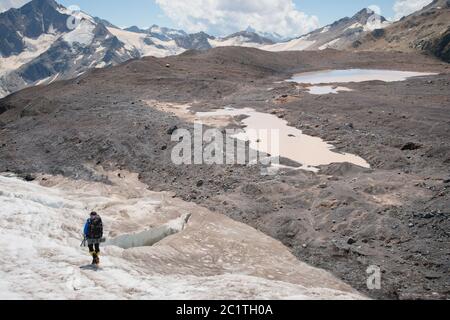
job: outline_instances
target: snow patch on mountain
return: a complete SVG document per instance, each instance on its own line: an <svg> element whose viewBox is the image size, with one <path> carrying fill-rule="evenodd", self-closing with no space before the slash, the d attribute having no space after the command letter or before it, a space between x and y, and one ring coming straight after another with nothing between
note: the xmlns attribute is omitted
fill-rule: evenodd
<svg viewBox="0 0 450 320"><path fill-rule="evenodd" d="M340 41L340 38L336 38L338 39L335 39L319 47L319 50L324 50L328 48L332 48L333 46L334 45Z"/></svg>
<svg viewBox="0 0 450 320"><path fill-rule="evenodd" d="M257 48L263 46L260 44L249 41L249 38L242 36L238 36L224 40L222 39L209 39L208 41L212 47L220 47L233 46L252 47Z"/></svg>
<svg viewBox="0 0 450 320"><path fill-rule="evenodd" d="M235 46L250 47L259 48L266 45L270 45L274 43L273 41L269 39L264 37L248 28L247 30L235 33L226 37L218 38L212 38L208 39L209 44L213 47Z"/></svg>
<svg viewBox="0 0 450 320"><path fill-rule="evenodd" d="M363 27L363 28L365 32L369 32L373 31L377 29L383 29L390 25L392 23L390 22L382 19L382 17L377 15L373 15L367 22Z"/></svg>
<svg viewBox="0 0 450 320"><path fill-rule="evenodd" d="M139 48L144 44L143 40L145 39L145 35L137 33L127 31L115 28L113 28L107 27L108 31L110 32L126 45L125 47L130 50L134 49L135 48Z"/></svg>
<svg viewBox="0 0 450 320"><path fill-rule="evenodd" d="M176 55L181 53L185 51L185 49L178 46L174 40L167 41L163 41L159 39L151 37L147 34L127 31L121 29L113 28L108 28L108 31L114 35L121 41L125 43L127 50L137 50L141 56L148 56L163 57L171 55Z"/></svg>
<svg viewBox="0 0 450 320"><path fill-rule="evenodd" d="M25 50L19 54L6 57L0 57L0 77L10 72L19 68L23 65L31 61L49 49L54 42L58 39L59 35L49 34L43 34L35 39L23 37L23 41L25 44Z"/></svg>
<svg viewBox="0 0 450 320"><path fill-rule="evenodd" d="M8 95L9 93L10 95L10 92L4 88L3 87L1 84L1 78L0 80L0 98Z"/></svg>
<svg viewBox="0 0 450 320"><path fill-rule="evenodd" d="M260 48L267 51L302 51L307 49L311 47L316 42L315 40L311 41L307 39L309 39L309 35L300 38L289 41L290 42L279 43L262 47Z"/></svg>
<svg viewBox="0 0 450 320"><path fill-rule="evenodd" d="M182 36L186 35L186 33L180 30L171 29L162 27L155 25L153 25L153 26L149 28L148 32L154 34L158 34L168 36Z"/></svg>
<svg viewBox="0 0 450 320"><path fill-rule="evenodd" d="M286 38L275 32L266 32L258 31L250 26L245 30L245 32L254 33L260 36L261 37L268 39L274 42L274 43L283 42L290 40L290 38Z"/></svg>
<svg viewBox="0 0 450 320"><path fill-rule="evenodd" d="M82 20L76 28L72 31L64 35L63 38L66 42L73 46L76 43L85 46L87 46L91 44L94 38L94 32L96 25L90 21L86 20Z"/></svg>
<svg viewBox="0 0 450 320"><path fill-rule="evenodd" d="M359 28L363 28L364 27L361 23L357 22L353 24L346 28L345 30L355 29Z"/></svg>
<svg viewBox="0 0 450 320"><path fill-rule="evenodd" d="M58 5L56 9L59 13L75 18L73 21L75 22L73 23L77 23L83 20L89 21L90 23L95 25L96 23L95 18L84 12L75 7L73 10L71 7L67 8L61 5Z"/></svg>
<svg viewBox="0 0 450 320"><path fill-rule="evenodd" d="M36 84L34 84L35 86L47 84L53 82L51 81L55 78L54 76L50 76L50 77L45 78L34 83Z"/></svg>

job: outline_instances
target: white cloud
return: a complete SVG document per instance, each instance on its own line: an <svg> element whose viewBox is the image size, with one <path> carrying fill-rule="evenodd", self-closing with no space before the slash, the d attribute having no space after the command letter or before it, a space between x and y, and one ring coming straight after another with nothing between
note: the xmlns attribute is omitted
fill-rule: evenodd
<svg viewBox="0 0 450 320"><path fill-rule="evenodd" d="M319 27L319 22L317 17L308 15L298 10L292 0L193 0L189 1L181 0L156 0L166 15L183 28L190 32L195 32L204 31L215 34L224 35L245 29L250 26L259 31L264 32L275 32L283 36L297 36L308 32Z"/></svg>
<svg viewBox="0 0 450 320"><path fill-rule="evenodd" d="M378 5L372 5L368 6L368 9L372 10L372 11L378 15L381 15L382 14L381 9Z"/></svg>
<svg viewBox="0 0 450 320"><path fill-rule="evenodd" d="M0 0L0 12L3 12L8 10L12 8L19 8L31 0Z"/></svg>
<svg viewBox="0 0 450 320"><path fill-rule="evenodd" d="M395 13L394 19L396 20L401 19L401 18L421 9L432 2L432 0L396 0L396 1L393 8Z"/></svg>

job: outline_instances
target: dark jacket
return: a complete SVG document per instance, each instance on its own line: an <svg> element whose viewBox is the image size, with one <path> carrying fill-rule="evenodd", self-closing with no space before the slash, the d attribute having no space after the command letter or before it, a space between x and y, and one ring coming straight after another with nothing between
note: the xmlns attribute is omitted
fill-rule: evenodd
<svg viewBox="0 0 450 320"><path fill-rule="evenodd" d="M84 234L87 239L101 239L103 236L103 227L102 220L100 216L95 216L97 217L87 219L87 220L84 227Z"/></svg>

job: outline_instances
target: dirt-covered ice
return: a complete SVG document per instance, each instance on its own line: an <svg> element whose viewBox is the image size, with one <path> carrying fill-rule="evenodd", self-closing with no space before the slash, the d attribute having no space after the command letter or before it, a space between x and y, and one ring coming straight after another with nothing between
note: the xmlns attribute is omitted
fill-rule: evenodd
<svg viewBox="0 0 450 320"><path fill-rule="evenodd" d="M280 243L248 226L207 210L196 205L172 198L172 194L149 192L145 185L138 182L136 175L125 172L117 172L107 175L112 184L78 181L52 176L41 176L38 182L26 182L12 175L0 175L0 204L2 208L0 223L0 245L2 249L0 268L0 298L6 299L245 299L358 299L364 297L329 273L300 262ZM123 235L141 234L162 226L170 226L172 232L152 246L132 247L126 250L112 244L102 247L102 265L99 271L79 269L90 261L86 248L80 247L82 225L89 210L97 210L103 218L107 237L115 239Z"/></svg>

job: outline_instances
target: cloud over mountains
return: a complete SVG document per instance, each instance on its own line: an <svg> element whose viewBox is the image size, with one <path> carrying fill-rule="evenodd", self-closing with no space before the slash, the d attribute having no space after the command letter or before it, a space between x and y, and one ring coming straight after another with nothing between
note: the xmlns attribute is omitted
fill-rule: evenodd
<svg viewBox="0 0 450 320"><path fill-rule="evenodd" d="M223 35L247 28L250 25L255 29L262 32L274 32L284 36L297 36L313 30L319 27L319 19L315 16L309 15L297 9L293 0L193 0L188 2L183 0L156 0L166 15L172 19L180 27L192 32L204 31L215 34Z"/></svg>
<svg viewBox="0 0 450 320"><path fill-rule="evenodd" d="M393 7L395 14L394 19L397 20L401 19L401 18L421 9L432 2L432 0L396 0L396 1Z"/></svg>

